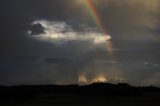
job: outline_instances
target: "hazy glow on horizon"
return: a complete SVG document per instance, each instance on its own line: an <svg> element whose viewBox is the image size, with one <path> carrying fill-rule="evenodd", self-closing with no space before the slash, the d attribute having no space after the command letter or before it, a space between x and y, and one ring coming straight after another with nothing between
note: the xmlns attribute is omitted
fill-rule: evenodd
<svg viewBox="0 0 160 106"><path fill-rule="evenodd" d="M105 75L101 74L97 74L95 77L91 78L86 78L88 77L84 74L80 74L78 78L79 83L85 84L98 83L103 83L108 82L108 81Z"/></svg>

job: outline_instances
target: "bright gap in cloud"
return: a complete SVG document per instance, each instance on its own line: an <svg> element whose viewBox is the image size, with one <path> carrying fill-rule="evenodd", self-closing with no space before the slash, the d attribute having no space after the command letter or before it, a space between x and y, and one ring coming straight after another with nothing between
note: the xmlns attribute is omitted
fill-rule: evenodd
<svg viewBox="0 0 160 106"><path fill-rule="evenodd" d="M44 33L38 34L33 34L33 31L31 30L28 31L28 35L33 38L40 40L45 41L56 44L62 44L66 43L70 41L89 41L95 44L101 44L106 42L106 41L111 39L111 36L109 35L104 35L101 33L93 31L87 31L79 32L81 31L76 31L72 28L73 27L64 22L58 22L43 20L38 20L31 23L31 26L38 25L38 24L42 26L44 31Z"/></svg>

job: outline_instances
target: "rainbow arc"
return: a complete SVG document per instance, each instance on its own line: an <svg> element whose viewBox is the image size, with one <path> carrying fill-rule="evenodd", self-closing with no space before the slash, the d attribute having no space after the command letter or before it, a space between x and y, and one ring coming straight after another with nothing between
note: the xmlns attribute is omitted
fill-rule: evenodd
<svg viewBox="0 0 160 106"><path fill-rule="evenodd" d="M103 22L100 15L97 10L92 0L83 0L83 2L85 5L85 6L93 19L97 25L100 30L102 31L103 35L107 36L109 39L111 37L108 32L107 29L103 24ZM107 40L106 42L107 44L107 50L112 57L113 55L113 45L111 40Z"/></svg>

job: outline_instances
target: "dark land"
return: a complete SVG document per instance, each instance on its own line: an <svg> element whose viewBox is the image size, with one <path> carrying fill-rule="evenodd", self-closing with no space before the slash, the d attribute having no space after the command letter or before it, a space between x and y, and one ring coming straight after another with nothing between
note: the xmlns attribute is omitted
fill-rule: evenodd
<svg viewBox="0 0 160 106"><path fill-rule="evenodd" d="M0 106L118 106L116 105L123 106L134 106L138 105L145 106L160 106L160 88L152 86L146 87L134 87L124 83L117 84L103 83L93 83L95 84L79 86L80 85L25 85L8 87L6 86L0 86Z"/></svg>

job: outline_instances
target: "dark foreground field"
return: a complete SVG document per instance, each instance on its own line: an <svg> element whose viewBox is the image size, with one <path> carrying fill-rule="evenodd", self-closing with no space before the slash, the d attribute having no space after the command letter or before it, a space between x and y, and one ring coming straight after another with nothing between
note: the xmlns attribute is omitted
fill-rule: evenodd
<svg viewBox="0 0 160 106"><path fill-rule="evenodd" d="M132 87L127 84L120 84L116 85L112 84L91 84L93 85L82 86L74 85L62 86L54 85L34 86L24 86L4 87L0 87L0 106L118 106L134 106L138 105L145 106L160 106L160 89L155 87Z"/></svg>

